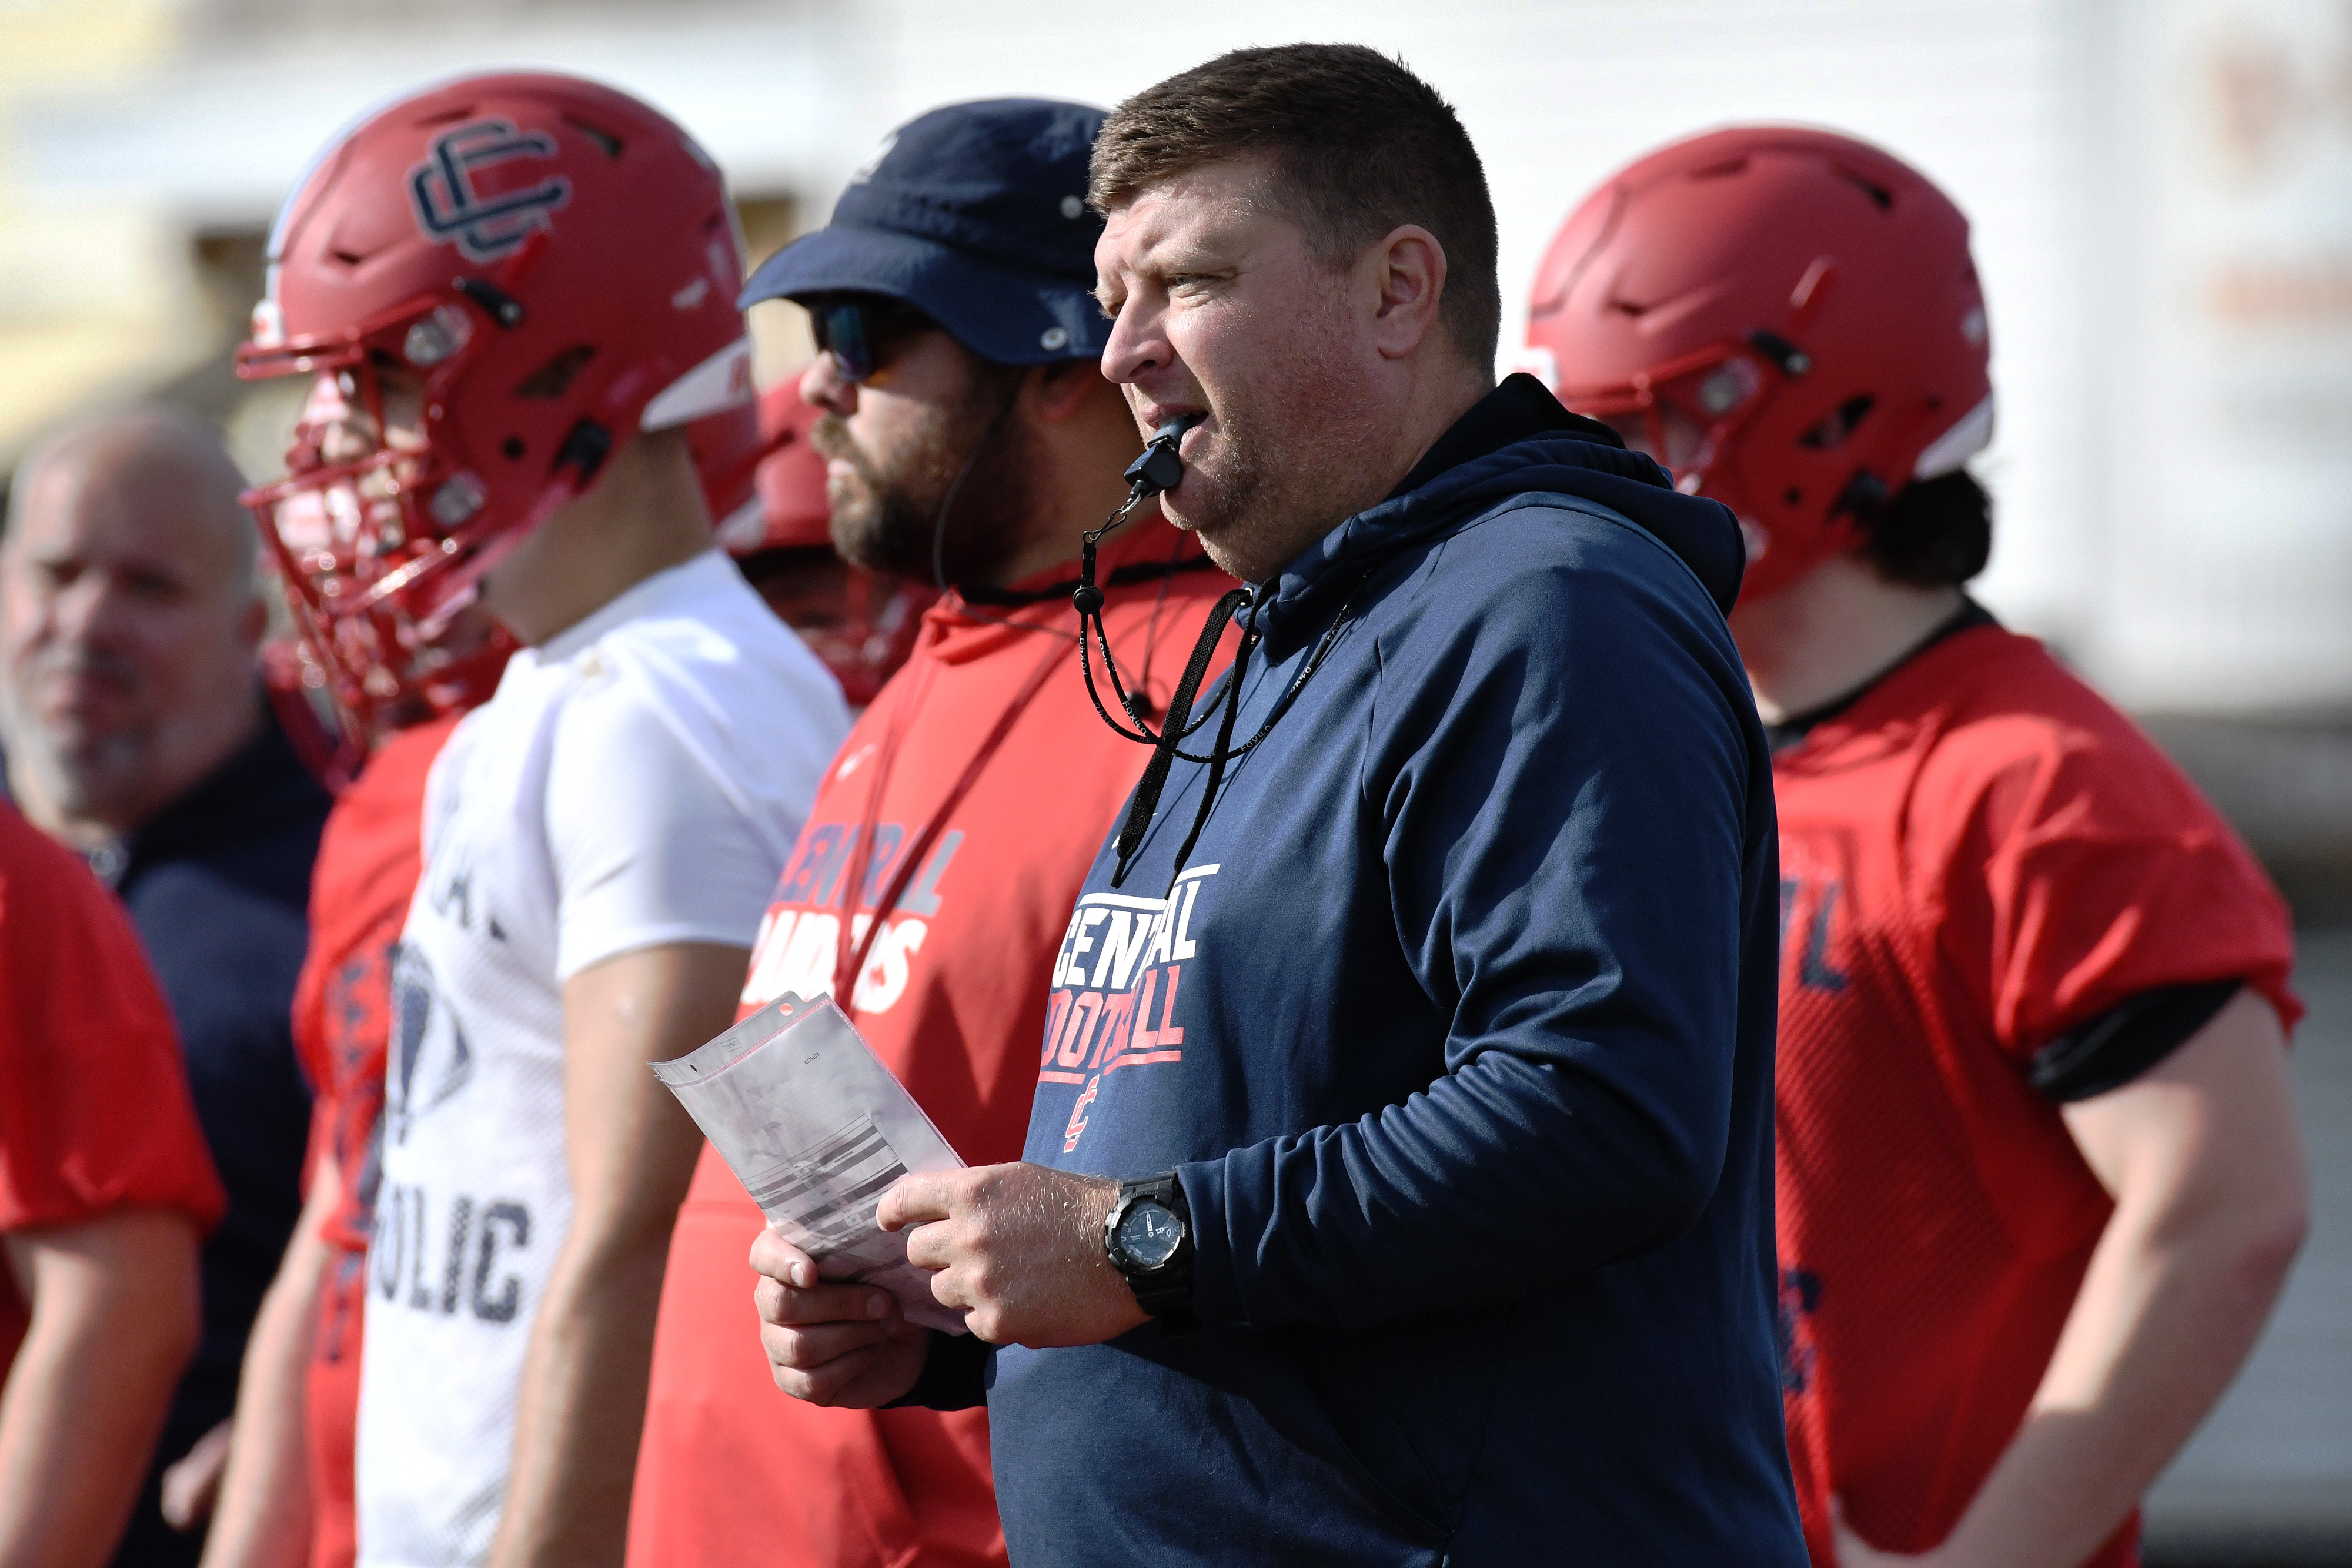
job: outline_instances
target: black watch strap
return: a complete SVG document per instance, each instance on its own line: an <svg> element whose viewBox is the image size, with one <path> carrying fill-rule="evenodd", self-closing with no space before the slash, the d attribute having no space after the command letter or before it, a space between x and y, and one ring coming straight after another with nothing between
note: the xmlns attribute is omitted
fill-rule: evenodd
<svg viewBox="0 0 2352 1568"><path fill-rule="evenodd" d="M1161 1323L1164 1332L1183 1333L1200 1326L1192 1312L1192 1264L1194 1254L1189 1204L1173 1172L1157 1176L1124 1182L1106 1224L1106 1249L1115 1267L1118 1268L1142 1309ZM1185 1231L1174 1254L1160 1267L1146 1270L1124 1267L1112 1237L1135 1202L1153 1201L1174 1215Z"/></svg>

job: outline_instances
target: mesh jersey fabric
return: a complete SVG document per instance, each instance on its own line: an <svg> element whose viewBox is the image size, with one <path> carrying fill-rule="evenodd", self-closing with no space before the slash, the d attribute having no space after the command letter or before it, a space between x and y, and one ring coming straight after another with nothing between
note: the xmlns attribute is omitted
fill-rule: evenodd
<svg viewBox="0 0 2352 1568"><path fill-rule="evenodd" d="M1862 1538L1888 1552L1920 1552L1947 1536L2015 1432L2043 1372L2112 1206L2051 1104L2026 1080L2032 1054L2054 1037L2154 987L2240 977L2294 1022L2291 925L2279 897L2227 825L2150 741L2032 640L1987 625L1934 644L1774 760L1781 845L1780 1017L1776 1088L1783 1386L1792 1468L1813 1562L1832 1563L1827 1500L1836 1493ZM2090 1561L2101 1568L2137 1561L2136 1519Z"/></svg>
<svg viewBox="0 0 2352 1568"><path fill-rule="evenodd" d="M1051 967L1071 905L1097 845L1149 758L1146 747L1114 737L1094 712L1083 684L1066 595L1010 610L977 610L952 597L929 610L913 657L861 718L829 773L767 912L743 998L746 1013L784 991L831 992L842 896L882 758L895 732L901 741L875 812L874 842L858 907L867 913L999 718L1043 659L1060 659L942 828L874 943L848 1009L857 1027L969 1164L1018 1159L1028 1122ZM761 1344L746 1256L763 1218L725 1164L706 1145L674 1237L659 1317L627 1556L634 1568L691 1563L715 1568L877 1568L914 1563L956 1568L1006 1562L992 1484L985 1411L824 1410L795 1403L776 1391ZM1232 580L1214 570L1185 570L1107 590L1106 620L1123 674L1163 708L1210 607ZM1198 544L1154 519L1105 542L1098 570L1199 566Z"/></svg>
<svg viewBox="0 0 2352 1568"><path fill-rule="evenodd" d="M847 716L834 680L714 550L642 581L562 635L514 655L491 702L463 719L430 771L424 823L425 871L409 910L393 978L393 1015L357 1445L360 1562L388 1568L438 1568L480 1562L494 1535L509 1475L521 1363L546 1277L567 1233L572 1207L564 1137L562 979L605 957L653 945L705 941L745 947Z"/></svg>
<svg viewBox="0 0 2352 1568"><path fill-rule="evenodd" d="M207 1230L221 1220L226 1201L199 1128L172 1017L127 915L80 860L34 830L12 806L0 801L0 1231L86 1222L119 1207L181 1209ZM6 1270L0 1270L0 1385L27 1328L28 1307Z"/></svg>
<svg viewBox="0 0 2352 1568"><path fill-rule="evenodd" d="M348 1568L357 1553L353 1455L365 1294L363 1262L375 1197L394 953L420 872L422 818L428 769L458 722L453 716L389 737L337 800L325 826L312 879L310 946L296 987L292 1023L296 1048L312 1086L311 1180L321 1177L320 1155L331 1156L341 1193L321 1231L332 1253L321 1281L306 1375L306 1441L312 1517L311 1568Z"/></svg>

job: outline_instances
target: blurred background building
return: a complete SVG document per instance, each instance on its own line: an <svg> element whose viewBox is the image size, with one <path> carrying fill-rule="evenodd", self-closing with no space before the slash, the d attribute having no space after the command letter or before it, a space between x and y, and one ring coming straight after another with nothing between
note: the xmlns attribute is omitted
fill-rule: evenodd
<svg viewBox="0 0 2352 1568"><path fill-rule="evenodd" d="M865 0L0 0L0 474L56 421L111 402L162 395L220 421L255 478L272 474L290 412L286 385L247 390L226 369L256 294L268 225L312 151L368 105L432 77L492 65L551 66L606 78L665 108L702 139L730 173L755 260L825 214L845 179L893 124L942 100L1028 92L1107 103L1227 47L1306 38L1356 39L1400 53L1457 103L1486 161L1501 220L1507 364L1536 260L1573 199L1612 168L1655 143L1714 122L1766 118L1822 123L1874 139L1943 182L1971 216L1993 324L2000 434L1979 467L2000 503L1996 553L1980 593L2006 620L2042 635L2138 715L2218 799L2286 887L2305 926L2308 1021L2296 1061L2321 1177L2316 1231L2284 1306L2242 1383L2161 1487L2150 1509L2152 1562L2352 1562L2352 4L2331 0L1259 0L1246 8ZM755 319L762 378L781 376L808 352L796 311L770 306Z"/></svg>

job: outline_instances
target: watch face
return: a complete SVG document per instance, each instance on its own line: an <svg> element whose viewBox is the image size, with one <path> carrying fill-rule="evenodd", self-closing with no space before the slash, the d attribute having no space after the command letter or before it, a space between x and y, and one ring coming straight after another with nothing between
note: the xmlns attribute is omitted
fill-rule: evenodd
<svg viewBox="0 0 2352 1568"><path fill-rule="evenodd" d="M1183 1227L1172 1212L1155 1201L1148 1199L1136 1202L1121 1218L1116 1232L1121 1251L1134 1268L1147 1270L1162 1266L1174 1255L1184 1236Z"/></svg>

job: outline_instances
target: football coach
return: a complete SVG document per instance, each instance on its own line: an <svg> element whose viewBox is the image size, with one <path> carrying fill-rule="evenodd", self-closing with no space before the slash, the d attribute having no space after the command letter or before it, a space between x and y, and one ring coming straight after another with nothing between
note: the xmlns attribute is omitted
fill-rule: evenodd
<svg viewBox="0 0 2352 1568"><path fill-rule="evenodd" d="M1726 618L1744 565L1736 519L1521 376L1495 385L1496 225L1480 162L1451 108L1403 67L1360 47L1299 46L1229 54L1129 99L1101 130L1090 168L1101 303L1115 322L1103 362L1145 430L1193 415L1163 508L1246 587L1227 598L1244 637L1231 675L1166 716L1187 756L1159 751L1085 886L1059 957L1024 1162L902 1179L878 1207L972 1333L912 1332L879 1291L818 1282L808 1258L770 1235L754 1250L764 1339L781 1386L817 1404L988 1406L1000 1508L1015 1563L1802 1564L1785 1453L1776 1350L1771 1120L1778 890L1769 758ZM1622 279L1629 312L1663 282Z"/></svg>

